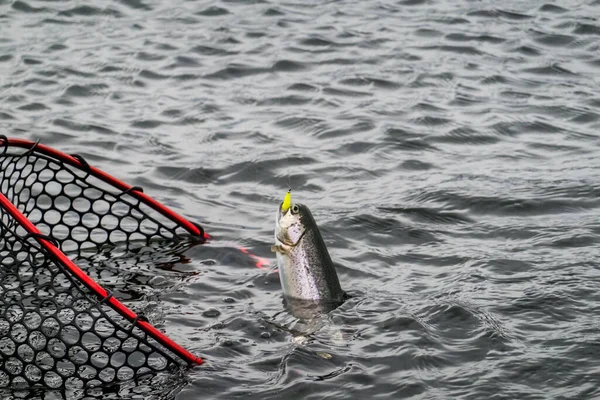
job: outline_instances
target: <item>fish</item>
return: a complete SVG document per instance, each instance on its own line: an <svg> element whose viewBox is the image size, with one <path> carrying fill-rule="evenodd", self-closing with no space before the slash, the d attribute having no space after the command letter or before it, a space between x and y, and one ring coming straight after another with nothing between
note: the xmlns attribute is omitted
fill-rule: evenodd
<svg viewBox="0 0 600 400"><path fill-rule="evenodd" d="M341 287L337 273L330 255L313 216L308 206L298 203L292 203L290 190L285 196L276 213L275 230L274 234L275 244L271 249L276 254L280 280L285 302L299 318L308 318L320 313L327 312L341 305L347 297L346 292Z"/></svg>

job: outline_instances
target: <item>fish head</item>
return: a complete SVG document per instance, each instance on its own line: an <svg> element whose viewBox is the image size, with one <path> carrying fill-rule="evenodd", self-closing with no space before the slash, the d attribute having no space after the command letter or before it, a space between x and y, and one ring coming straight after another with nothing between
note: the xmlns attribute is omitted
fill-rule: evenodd
<svg viewBox="0 0 600 400"><path fill-rule="evenodd" d="M300 241L306 232L312 228L315 224L314 219L310 211L306 205L297 203L292 203L289 190L278 210L276 218L276 223L275 238L280 242L288 246L296 246Z"/></svg>

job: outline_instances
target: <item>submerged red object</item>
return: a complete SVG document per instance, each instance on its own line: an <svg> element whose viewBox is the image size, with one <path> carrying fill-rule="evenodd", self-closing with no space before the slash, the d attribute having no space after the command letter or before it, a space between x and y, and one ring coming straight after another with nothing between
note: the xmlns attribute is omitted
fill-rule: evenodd
<svg viewBox="0 0 600 400"><path fill-rule="evenodd" d="M121 244L132 247L158 240L191 239L202 242L208 237L200 226L191 222L150 197L138 187L133 187L90 165L80 156L66 154L36 142L0 136L0 388L27 387L37 384L52 388L77 387L118 382L153 373L201 363L201 358L190 353L157 329L144 317L133 312L82 270L65 253L99 250L105 246Z"/></svg>

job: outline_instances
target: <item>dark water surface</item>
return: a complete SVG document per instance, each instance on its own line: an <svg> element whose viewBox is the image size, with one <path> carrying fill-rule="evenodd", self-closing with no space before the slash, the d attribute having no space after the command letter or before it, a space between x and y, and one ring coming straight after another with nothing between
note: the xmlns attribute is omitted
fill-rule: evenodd
<svg viewBox="0 0 600 400"><path fill-rule="evenodd" d="M351 398L482 399L596 398L600 396L600 253L600 135L600 3L592 1L315 1L277 2L264 0L174 1L141 0L95 1L0 0L0 134L32 139L85 156L89 162L136 186L205 227L216 239L165 262L149 262L121 279L122 299L133 307L153 307L156 323L183 346L207 359L176 383L150 389L134 385L69 394L73 398L278 399L347 399ZM335 341L327 329L316 332L306 344L295 345L290 334L266 321L291 322L283 307L278 275L253 266L255 262L237 249L239 245L271 260L274 213L290 182L296 199L310 205L336 263L342 284L354 297L329 315L344 339ZM61 393L37 393L42 399L61 398Z"/></svg>

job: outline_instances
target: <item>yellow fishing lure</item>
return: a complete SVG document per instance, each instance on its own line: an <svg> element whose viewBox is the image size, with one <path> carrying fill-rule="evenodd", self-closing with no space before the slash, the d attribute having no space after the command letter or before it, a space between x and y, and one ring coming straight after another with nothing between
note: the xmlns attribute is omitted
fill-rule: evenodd
<svg viewBox="0 0 600 400"><path fill-rule="evenodd" d="M286 212L290 209L291 205L291 190L288 190L288 191L285 196L281 206L281 211L285 213Z"/></svg>

